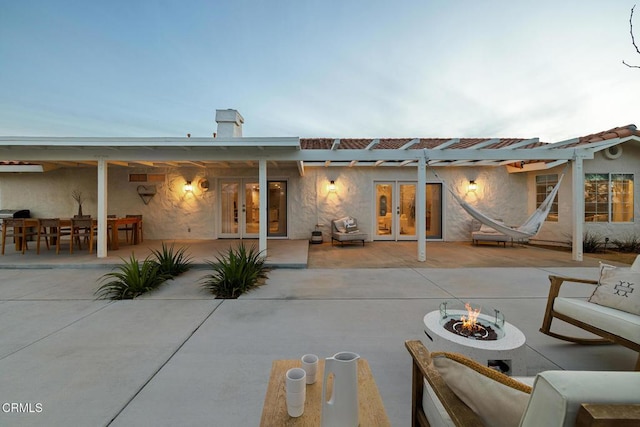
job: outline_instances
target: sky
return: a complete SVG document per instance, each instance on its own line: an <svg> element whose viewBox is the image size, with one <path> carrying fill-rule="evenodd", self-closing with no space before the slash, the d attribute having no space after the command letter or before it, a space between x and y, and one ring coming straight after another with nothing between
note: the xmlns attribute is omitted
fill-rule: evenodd
<svg viewBox="0 0 640 427"><path fill-rule="evenodd" d="M235 108L244 116L243 136L262 137L382 138L387 137L538 137L544 142L556 142L633 123L640 126L640 70L624 66L622 60L640 66L640 58L630 41L629 16L635 0L521 0L364 0L228 0L130 0L124 1L0 0L0 136L168 136L211 136L216 130L215 109ZM635 15L636 39L640 40L640 6Z"/></svg>

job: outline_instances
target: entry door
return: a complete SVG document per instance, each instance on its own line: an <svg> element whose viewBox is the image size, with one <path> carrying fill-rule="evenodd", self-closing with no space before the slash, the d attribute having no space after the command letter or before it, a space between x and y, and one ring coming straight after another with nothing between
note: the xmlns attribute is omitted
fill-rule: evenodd
<svg viewBox="0 0 640 427"><path fill-rule="evenodd" d="M416 223L416 193L417 183L404 181L381 181L375 183L375 213L374 218L376 218L375 240L417 240ZM425 188L426 200L426 238L435 240L442 239L442 183L427 183Z"/></svg>
<svg viewBox="0 0 640 427"><path fill-rule="evenodd" d="M376 222L375 236L376 240L416 240L415 204L416 182L385 181L387 182L375 182L375 204L376 210L375 214Z"/></svg>
<svg viewBox="0 0 640 427"><path fill-rule="evenodd" d="M233 180L220 180L220 229L219 238L258 238L260 223L260 190L258 182L252 179L237 179ZM287 181L268 181L269 190L267 195L268 215L269 226L267 236L287 236L287 199L286 195Z"/></svg>

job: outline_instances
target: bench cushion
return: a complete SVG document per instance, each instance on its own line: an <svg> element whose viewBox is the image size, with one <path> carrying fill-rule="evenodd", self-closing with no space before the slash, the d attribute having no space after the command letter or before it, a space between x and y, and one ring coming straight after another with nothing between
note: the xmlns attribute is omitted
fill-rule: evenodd
<svg viewBox="0 0 640 427"><path fill-rule="evenodd" d="M537 375L527 407L520 423L520 427L557 426L574 426L578 410L582 403L616 404L627 403L640 403L640 372L555 371L546 371ZM606 386L606 393L602 388Z"/></svg>
<svg viewBox="0 0 640 427"><path fill-rule="evenodd" d="M585 323L627 339L636 343L640 343L640 316L629 313L613 308L607 307L589 302L581 299L560 297L556 297L554 301L553 309L557 312L568 316Z"/></svg>
<svg viewBox="0 0 640 427"><path fill-rule="evenodd" d="M529 399L530 387L460 354L443 352L433 352L431 355L433 364L449 387L462 401L482 419L485 425L504 427L517 425L520 420Z"/></svg>

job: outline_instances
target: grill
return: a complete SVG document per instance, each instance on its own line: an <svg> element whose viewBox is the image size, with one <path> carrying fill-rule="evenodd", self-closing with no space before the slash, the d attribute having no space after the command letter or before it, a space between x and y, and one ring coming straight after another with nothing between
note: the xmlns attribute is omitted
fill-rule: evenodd
<svg viewBox="0 0 640 427"><path fill-rule="evenodd" d="M7 209L0 209L0 219L7 218L30 218L30 210L26 209L15 210Z"/></svg>

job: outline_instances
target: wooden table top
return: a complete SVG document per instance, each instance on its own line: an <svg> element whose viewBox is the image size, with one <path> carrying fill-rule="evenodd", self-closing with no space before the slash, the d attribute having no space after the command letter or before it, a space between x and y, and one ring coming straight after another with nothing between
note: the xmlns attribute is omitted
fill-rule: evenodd
<svg viewBox="0 0 640 427"><path fill-rule="evenodd" d="M273 362L270 379L265 398L260 427L301 426L320 426L321 422L322 400L322 386L324 371L324 359L319 361L316 383L306 386L306 398L304 412L302 416L295 418L289 416L287 412L286 403L285 376L287 370L296 367L301 367L301 360L277 360ZM391 426L367 360L360 358L358 362L358 381L359 385L358 396L360 410L359 414L360 426Z"/></svg>

